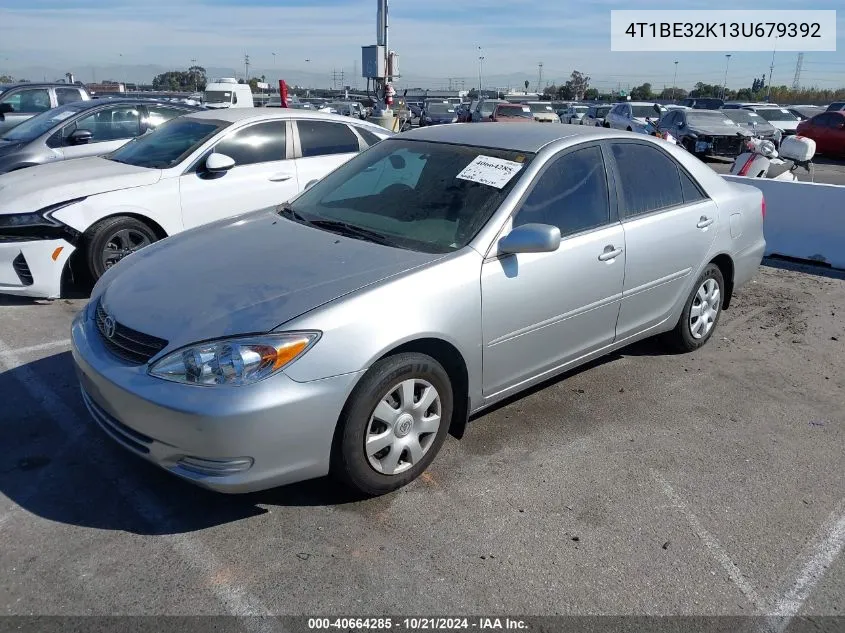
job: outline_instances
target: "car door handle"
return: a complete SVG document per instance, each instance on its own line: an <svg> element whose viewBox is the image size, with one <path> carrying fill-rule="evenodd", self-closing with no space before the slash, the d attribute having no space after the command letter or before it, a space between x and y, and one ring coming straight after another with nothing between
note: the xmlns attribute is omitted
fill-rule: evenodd
<svg viewBox="0 0 845 633"><path fill-rule="evenodd" d="M714 223L714 219L705 216L701 216L699 221L696 226L700 229L703 229L708 227Z"/></svg>
<svg viewBox="0 0 845 633"><path fill-rule="evenodd" d="M281 182L289 180L293 178L293 174L285 173L278 173L269 177L269 180L273 182Z"/></svg>
<svg viewBox="0 0 845 633"><path fill-rule="evenodd" d="M610 261L614 259L620 255L624 250L620 248L614 248L611 244L605 248L605 250L598 257L599 261Z"/></svg>

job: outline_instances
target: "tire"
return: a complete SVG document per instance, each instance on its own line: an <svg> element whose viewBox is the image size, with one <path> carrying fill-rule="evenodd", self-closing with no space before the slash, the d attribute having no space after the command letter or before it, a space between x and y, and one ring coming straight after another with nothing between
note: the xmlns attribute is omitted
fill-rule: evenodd
<svg viewBox="0 0 845 633"><path fill-rule="evenodd" d="M125 216L114 216L102 220L93 225L85 234L83 238L83 251L85 263L94 283L104 274L106 270L127 255L140 249L158 240L156 233L146 224L137 219Z"/></svg>
<svg viewBox="0 0 845 633"><path fill-rule="evenodd" d="M710 263L704 270L696 282L685 304L680 318L674 330L667 334L667 342L675 349L681 352L691 352L703 347L716 329L722 310L725 294L725 283L721 272L717 265ZM703 304L706 316L695 314ZM718 294L714 296L711 291L714 287Z"/></svg>
<svg viewBox="0 0 845 633"><path fill-rule="evenodd" d="M331 470L333 476L355 492L368 496L378 496L405 486L421 474L435 458L449 431L453 409L453 392L448 374L435 359L420 353L403 353L383 359L373 365L353 391L340 417L333 447ZM406 405L402 400L403 386L414 384L414 402ZM422 412L418 403L427 393L430 397L432 387L437 398ZM382 439L374 442L371 450L366 450L367 437ZM432 422L435 411L439 411L439 427ZM417 455L410 453L416 437Z"/></svg>

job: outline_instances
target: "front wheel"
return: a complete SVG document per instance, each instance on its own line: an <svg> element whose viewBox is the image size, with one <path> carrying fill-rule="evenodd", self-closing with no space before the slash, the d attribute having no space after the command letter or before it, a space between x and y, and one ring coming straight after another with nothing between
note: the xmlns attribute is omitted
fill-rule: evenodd
<svg viewBox="0 0 845 633"><path fill-rule="evenodd" d="M115 216L103 220L95 224L85 233L83 250L88 269L95 282L110 268L125 257L155 242L158 238L154 231L146 224L134 218L123 216Z"/></svg>
<svg viewBox="0 0 845 633"><path fill-rule="evenodd" d="M440 363L429 356L417 353L403 353L383 359L372 366L352 393L340 418L332 458L332 474L353 490L368 496L381 495L408 484L421 474L433 460L444 442L449 429L453 410L453 393L449 376Z"/></svg>
<svg viewBox="0 0 845 633"><path fill-rule="evenodd" d="M704 270L696 282L691 293L686 302L679 321L674 330L667 335L668 341L675 349L684 352L695 351L704 345L712 335L718 323L724 298L724 279L720 269L716 265L711 263Z"/></svg>

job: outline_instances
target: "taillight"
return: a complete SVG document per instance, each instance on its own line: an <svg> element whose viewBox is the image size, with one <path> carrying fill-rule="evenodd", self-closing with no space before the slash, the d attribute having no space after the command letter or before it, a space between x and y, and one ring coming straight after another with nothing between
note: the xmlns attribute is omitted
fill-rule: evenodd
<svg viewBox="0 0 845 633"><path fill-rule="evenodd" d="M761 211L763 219L765 219L766 215L766 204L765 197L763 197L761 203Z"/></svg>

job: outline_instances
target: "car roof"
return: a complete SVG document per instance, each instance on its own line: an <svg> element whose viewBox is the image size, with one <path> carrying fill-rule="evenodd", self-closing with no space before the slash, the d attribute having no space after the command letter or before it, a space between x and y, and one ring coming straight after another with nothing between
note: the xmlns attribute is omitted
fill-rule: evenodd
<svg viewBox="0 0 845 633"><path fill-rule="evenodd" d="M233 123L250 120L283 119L291 118L304 119L315 119L341 122L347 124L352 120L346 116L303 109L283 108L276 108L270 109L262 107L254 108L223 108L202 110L187 116L197 119L208 119ZM382 128L376 124L361 120L355 120L355 125L361 125L379 128L387 132L387 128Z"/></svg>
<svg viewBox="0 0 845 633"><path fill-rule="evenodd" d="M475 123L459 125L428 126L411 130L393 138L405 138L415 140L454 144L488 148L536 153L549 144L562 139L577 137L584 140L592 138L644 138L642 134L589 126L552 126L529 123L516 123L505 126L498 123Z"/></svg>

